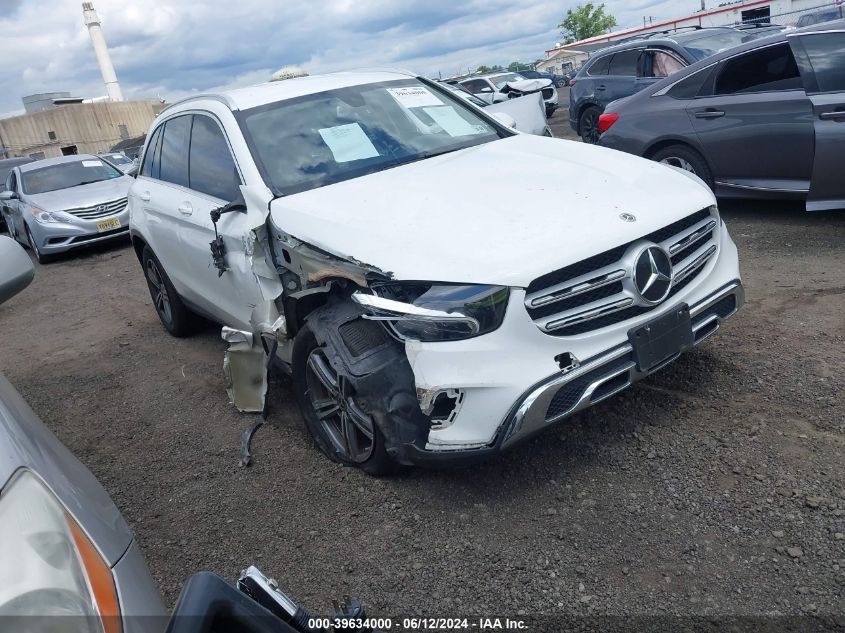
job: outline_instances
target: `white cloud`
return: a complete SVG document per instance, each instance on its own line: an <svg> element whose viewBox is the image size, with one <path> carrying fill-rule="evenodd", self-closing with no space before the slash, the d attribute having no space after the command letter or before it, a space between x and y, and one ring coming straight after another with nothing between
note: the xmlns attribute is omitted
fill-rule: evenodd
<svg viewBox="0 0 845 633"><path fill-rule="evenodd" d="M365 66L400 66L426 75L451 74L460 68L537 59L559 39L557 25L568 7L554 0L465 0L459 3L452 0L288 0L279 3L267 0L94 0L124 93L129 98L177 97L213 88L238 86L265 80L274 70L289 64L303 65L310 73ZM82 20L81 3L76 0L4 0L0 23L0 59L4 59L4 70L0 77L0 114L21 110L21 96L64 89L84 98L105 94L90 41ZM692 12L699 7L699 0L606 0L608 9L623 27L641 24L643 12L661 18Z"/></svg>

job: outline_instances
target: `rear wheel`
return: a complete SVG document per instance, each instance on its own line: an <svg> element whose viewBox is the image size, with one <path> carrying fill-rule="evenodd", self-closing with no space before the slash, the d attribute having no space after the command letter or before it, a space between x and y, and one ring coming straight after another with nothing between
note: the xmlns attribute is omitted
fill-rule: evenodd
<svg viewBox="0 0 845 633"><path fill-rule="evenodd" d="M320 346L307 323L296 337L293 354L293 373L295 394L307 428L322 452L335 461L359 468L372 475L382 475L394 472L398 465L391 460L385 449L384 437L362 400L358 397L350 380L331 363L332 351L326 346Z"/></svg>
<svg viewBox="0 0 845 633"><path fill-rule="evenodd" d="M145 246L142 253L142 265L149 290L154 306L162 324L169 333L176 337L186 337L195 331L200 319L185 306L157 259L149 247Z"/></svg>
<svg viewBox="0 0 845 633"><path fill-rule="evenodd" d="M680 168L694 174L703 180L712 190L714 186L712 175L704 157L698 152L692 148L685 145L677 144L663 148L652 155L651 159L658 162Z"/></svg>
<svg viewBox="0 0 845 633"><path fill-rule="evenodd" d="M598 120L601 113L601 109L595 106L589 106L582 113L579 120L579 128L581 137L584 143L597 144L600 136L598 126Z"/></svg>

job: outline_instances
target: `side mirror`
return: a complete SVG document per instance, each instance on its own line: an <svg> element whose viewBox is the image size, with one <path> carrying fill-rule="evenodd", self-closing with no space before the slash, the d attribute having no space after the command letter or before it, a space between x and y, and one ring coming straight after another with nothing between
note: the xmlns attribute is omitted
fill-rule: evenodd
<svg viewBox="0 0 845 633"><path fill-rule="evenodd" d="M511 116L505 113L501 112L495 112L490 115L495 119L502 125L507 128L512 129L516 129L516 123L515 119Z"/></svg>
<svg viewBox="0 0 845 633"><path fill-rule="evenodd" d="M136 161L130 168L126 170L125 175L132 176L130 177L136 178L138 174L139 170L139 166Z"/></svg>
<svg viewBox="0 0 845 633"><path fill-rule="evenodd" d="M6 201L14 199L18 197L16 193L12 191L7 190L0 192L0 201Z"/></svg>
<svg viewBox="0 0 845 633"><path fill-rule="evenodd" d="M10 299L29 285L34 276L34 268L32 262L22 246L10 237L0 236L0 304Z"/></svg>

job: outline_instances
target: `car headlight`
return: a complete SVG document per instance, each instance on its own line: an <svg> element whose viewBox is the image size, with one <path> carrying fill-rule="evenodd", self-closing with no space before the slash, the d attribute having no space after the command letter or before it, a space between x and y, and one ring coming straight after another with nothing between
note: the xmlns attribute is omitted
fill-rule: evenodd
<svg viewBox="0 0 845 633"><path fill-rule="evenodd" d="M490 332L498 328L503 321L509 296L509 288L500 286L447 284L427 282L405 282L379 285L372 288L374 295L355 292L352 298L368 312L366 318L386 322L400 338L429 342L462 340Z"/></svg>
<svg viewBox="0 0 845 633"><path fill-rule="evenodd" d="M23 470L16 476L0 496L0 577L0 620L12 615L16 631L67 631L83 633L120 633L121 627L118 599L111 570L80 527L53 495L33 473Z"/></svg>
<svg viewBox="0 0 845 633"><path fill-rule="evenodd" d="M63 222L64 220L61 212L49 212L35 205L30 205L30 211L35 218L40 223L44 223Z"/></svg>

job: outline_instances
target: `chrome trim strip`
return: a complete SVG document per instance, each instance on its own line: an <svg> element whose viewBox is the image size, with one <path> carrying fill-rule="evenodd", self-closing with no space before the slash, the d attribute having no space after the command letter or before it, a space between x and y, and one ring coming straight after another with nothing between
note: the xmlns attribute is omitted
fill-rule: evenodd
<svg viewBox="0 0 845 633"><path fill-rule="evenodd" d="M592 399L592 395L600 386L621 375L629 373L636 366L632 361L619 369L597 379L588 385L578 401L569 409L551 418L545 418L545 422L548 424L552 423L601 401L613 395L626 388L631 384L630 378L624 385L617 388L595 400Z"/></svg>
<svg viewBox="0 0 845 633"><path fill-rule="evenodd" d="M672 245L667 249L670 255L674 255L683 250L684 248L697 241L713 230L716 226L715 220L709 220L702 226L696 229L684 238Z"/></svg>
<svg viewBox="0 0 845 633"><path fill-rule="evenodd" d="M754 191L760 191L780 193L808 193L810 189L794 189L780 188L760 187L749 185L744 185L720 181L716 181L715 184L731 188Z"/></svg>
<svg viewBox="0 0 845 633"><path fill-rule="evenodd" d="M625 270L618 269L605 274L594 276L589 280L572 285L571 280L553 287L550 291L547 287L541 294L532 293L531 297L527 297L525 303L530 308L536 308L579 295L591 290L599 288L624 278L626 274ZM560 290L557 289L562 286Z"/></svg>
<svg viewBox="0 0 845 633"><path fill-rule="evenodd" d="M625 298L562 318L554 320L549 320L541 325L541 329L546 332L553 331L577 323L590 320L616 312L632 305L635 301L631 298Z"/></svg>
<svg viewBox="0 0 845 633"><path fill-rule="evenodd" d="M585 409L588 403L581 398L576 406L548 421L545 418L549 405L559 389L571 381L591 371L631 353L634 348L627 342L607 352L585 361L576 369L565 374L556 374L534 386L524 393L518 405L507 414L500 425L496 437L502 448L524 435L528 435L578 411L578 405ZM742 302L741 283L737 280L723 287L690 308L690 316L693 318L728 296L737 294L736 309L724 318L732 316L739 308ZM592 388L591 394L602 384L626 371L630 371L630 379L626 385L608 394L608 397L621 390L646 375L639 372L632 361L591 383L587 389ZM709 317L700 323L695 325L693 330L694 334L713 321ZM713 315L720 324L723 319L717 315ZM698 344L708 336L693 343ZM499 441L502 431L505 435Z"/></svg>
<svg viewBox="0 0 845 633"><path fill-rule="evenodd" d="M672 283L673 285L682 281L688 277L694 272L700 268L713 257L717 249L716 245L711 245L708 249L696 257L692 262L676 272L673 276Z"/></svg>

